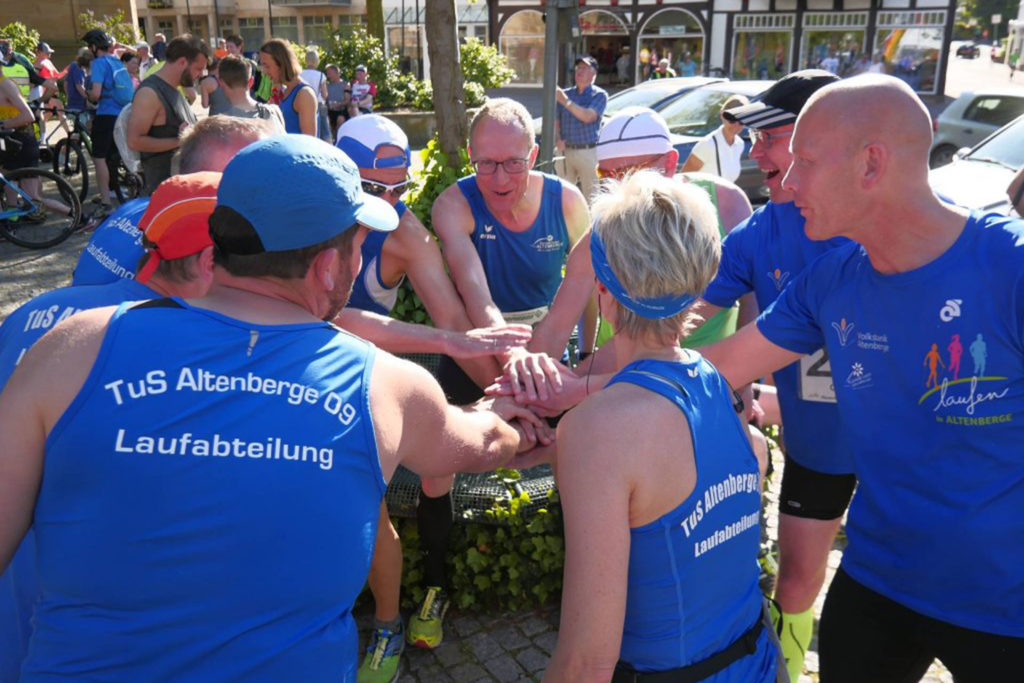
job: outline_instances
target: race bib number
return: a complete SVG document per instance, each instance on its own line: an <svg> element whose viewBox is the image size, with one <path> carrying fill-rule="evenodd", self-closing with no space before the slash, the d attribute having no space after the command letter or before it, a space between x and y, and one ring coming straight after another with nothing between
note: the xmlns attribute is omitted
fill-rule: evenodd
<svg viewBox="0 0 1024 683"><path fill-rule="evenodd" d="M809 401L836 403L836 397L829 359L826 349L822 348L812 354L801 357L799 362L800 376L800 382L799 391L801 399Z"/></svg>

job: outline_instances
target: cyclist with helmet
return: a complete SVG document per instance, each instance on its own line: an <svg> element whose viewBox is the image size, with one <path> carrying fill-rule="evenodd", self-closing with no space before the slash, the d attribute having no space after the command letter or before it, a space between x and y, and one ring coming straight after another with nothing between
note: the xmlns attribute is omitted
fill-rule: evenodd
<svg viewBox="0 0 1024 683"><path fill-rule="evenodd" d="M108 157L116 154L113 134L117 117L123 107L114 99L114 74L125 66L111 52L116 41L102 29L92 29L83 36L82 41L86 43L94 58L91 67L91 86L87 94L90 101L97 103L97 108L92 130L93 155L99 195L92 200L100 204L99 212L94 217L106 216L111 210L109 193L110 187L110 169L107 162Z"/></svg>

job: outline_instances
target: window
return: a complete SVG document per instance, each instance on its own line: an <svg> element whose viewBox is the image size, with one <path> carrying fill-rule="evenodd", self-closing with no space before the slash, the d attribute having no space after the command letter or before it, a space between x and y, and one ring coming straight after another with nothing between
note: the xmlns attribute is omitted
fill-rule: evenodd
<svg viewBox="0 0 1024 683"><path fill-rule="evenodd" d="M543 16L538 10L522 10L516 12L507 20L502 29L499 41L499 49L508 59L509 65L517 72L513 82L524 83L541 83L543 79L544 60L543 53L545 34Z"/></svg>
<svg viewBox="0 0 1024 683"><path fill-rule="evenodd" d="M964 119L999 127L1003 126L1024 113L1024 98L1009 97L983 96L975 99L968 107L964 115Z"/></svg>
<svg viewBox="0 0 1024 683"><path fill-rule="evenodd" d="M162 33L169 39L173 37L176 32L175 22L170 20L158 20L156 23L156 32Z"/></svg>
<svg viewBox="0 0 1024 683"><path fill-rule="evenodd" d="M266 38L263 19L258 17L238 18L239 35L243 40L244 48L251 51L257 51L261 45L265 42Z"/></svg>
<svg viewBox="0 0 1024 683"><path fill-rule="evenodd" d="M219 26L219 36L224 38L235 33L234 22L232 19L221 18Z"/></svg>
<svg viewBox="0 0 1024 683"><path fill-rule="evenodd" d="M320 46L326 46L333 28L330 16L305 16L303 19L304 40L306 44L314 44Z"/></svg>
<svg viewBox="0 0 1024 683"><path fill-rule="evenodd" d="M208 33L208 25L205 16L193 16L191 21L186 21L188 28L187 27L188 32L195 36L199 37L208 42L209 38Z"/></svg>
<svg viewBox="0 0 1024 683"><path fill-rule="evenodd" d="M286 39L294 43L298 43L299 41L297 16L287 16L285 17L273 17L271 29L271 33L272 37Z"/></svg>

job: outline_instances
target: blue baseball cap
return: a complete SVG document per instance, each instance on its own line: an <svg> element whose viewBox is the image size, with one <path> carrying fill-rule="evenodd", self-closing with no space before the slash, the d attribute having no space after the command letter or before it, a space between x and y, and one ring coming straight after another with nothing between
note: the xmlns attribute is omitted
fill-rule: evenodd
<svg viewBox="0 0 1024 683"><path fill-rule="evenodd" d="M408 167L411 162L411 153L407 136L398 125L385 117L373 114L351 118L338 129L336 146L351 158L359 168L393 168ZM404 157L397 156L380 159L376 158L379 149L384 146L394 146L404 151Z"/></svg>
<svg viewBox="0 0 1024 683"><path fill-rule="evenodd" d="M387 201L363 193L358 169L351 159L340 150L312 136L297 134L287 134L264 139L248 145L235 155L224 170L217 192L217 205L232 209L241 215L252 225L262 244L262 251L272 252L293 250L325 242L358 223L374 230L388 232L398 227L398 215Z"/></svg>

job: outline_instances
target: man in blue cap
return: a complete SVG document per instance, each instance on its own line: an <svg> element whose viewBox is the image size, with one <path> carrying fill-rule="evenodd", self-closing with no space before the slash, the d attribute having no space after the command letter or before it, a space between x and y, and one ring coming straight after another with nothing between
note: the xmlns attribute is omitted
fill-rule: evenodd
<svg viewBox="0 0 1024 683"><path fill-rule="evenodd" d="M36 609L35 632L22 677L278 681L299 676L305 681L354 681L357 633L350 609L367 575L381 496L398 463L432 477L458 470L488 470L507 461L531 440L502 419L537 419L511 404L484 400L468 408L452 408L428 373L326 323L347 301L366 230L394 231L398 216L386 202L362 193L357 167L342 152L308 136L290 135L259 141L242 150L225 169L209 224L219 283L201 300L166 299L85 311L59 325L27 354L0 398L0 564L4 568L30 522L35 526L43 597ZM282 205L275 190L281 178L290 178L290 202Z"/></svg>

